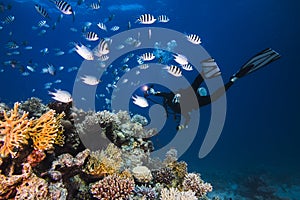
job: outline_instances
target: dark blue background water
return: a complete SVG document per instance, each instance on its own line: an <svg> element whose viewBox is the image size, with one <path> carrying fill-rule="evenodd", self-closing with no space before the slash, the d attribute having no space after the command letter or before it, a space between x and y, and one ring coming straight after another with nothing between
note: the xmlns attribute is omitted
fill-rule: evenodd
<svg viewBox="0 0 300 200"><path fill-rule="evenodd" d="M200 160L197 155L204 136L201 130L191 147L182 158L187 161L192 169L201 171L214 170L236 170L261 166L273 167L292 174L300 167L299 156L299 123L300 103L299 64L299 50L300 40L299 13L300 5L299 1L255 0L244 0L178 1L164 1L138 2L139 7L126 10L109 10L108 6L136 4L136 1L115 1L103 0L101 9L97 11L89 10L85 5L77 6L75 1L70 1L76 12L76 19L73 24L71 16L65 16L54 31L47 29L47 33L43 36L38 36L38 31L32 29L42 17L36 12L33 1L26 1L22 3L10 0L0 2L13 4L11 10L0 13L0 20L9 15L13 15L17 18L12 24L4 25L0 33L0 69L5 69L0 74L0 80L1 88L0 99L5 102L11 104L16 101L23 101L32 96L40 97L47 104L51 99L44 87L44 83L61 79L62 83L52 86L51 89L59 88L71 91L74 81L76 71L68 73L67 69L75 66L79 67L83 59L75 53L67 54L68 50L73 47L68 44L73 41L86 43L81 34L81 28L87 20L93 23L91 30L100 32L96 24L111 14L115 14L115 18L109 22L109 26L117 25L121 27L120 31L126 30L129 19L134 28L140 26L133 23L138 15L149 13L156 15L167 14L172 21L162 26L184 33L196 33L201 36L204 48L215 58L221 68L224 80L228 79L248 58L267 47L271 47L281 54L282 58L269 66L239 81L227 92L227 113L226 122L221 137L212 152L206 157ZM22 76L18 69L3 65L3 61L15 59L25 65L31 59L39 65L37 72L32 73L28 76ZM7 56L5 45L10 39L9 32L13 32L11 38L17 42L28 41L28 45L33 46L33 50L24 50L22 45L19 50L22 55L14 56ZM49 74L40 74L41 69L48 63L66 68L62 71L53 76ZM52 25L60 14L50 2L41 0L53 19L47 22ZM67 53L62 56L54 56L53 48L59 48ZM39 51L47 46L51 52L44 56ZM70 27L78 28L78 32L69 31ZM200 112L209 113L209 106ZM85 0L88 6L92 1ZM109 36L112 32L101 37Z"/></svg>

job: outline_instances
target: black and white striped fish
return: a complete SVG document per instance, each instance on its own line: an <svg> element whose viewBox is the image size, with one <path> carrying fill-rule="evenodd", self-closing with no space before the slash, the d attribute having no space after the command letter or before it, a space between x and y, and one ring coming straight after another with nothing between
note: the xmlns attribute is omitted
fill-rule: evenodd
<svg viewBox="0 0 300 200"><path fill-rule="evenodd" d="M162 23L166 23L170 21L171 20L167 17L169 16L164 15L160 15L159 17L158 15L158 21Z"/></svg>
<svg viewBox="0 0 300 200"><path fill-rule="evenodd" d="M210 58L205 60L204 60L201 62L202 66L202 68L205 78L213 78L217 76L221 75L221 73L219 68L217 64L214 60L215 59Z"/></svg>
<svg viewBox="0 0 300 200"><path fill-rule="evenodd" d="M109 45L111 44L108 44L112 41L110 39L106 39L102 38L96 49L94 53L95 56L100 57L109 53L110 52Z"/></svg>
<svg viewBox="0 0 300 200"><path fill-rule="evenodd" d="M141 59L144 61L150 61L154 59L155 59L155 55L153 53L149 52L147 53L145 53L140 56L140 60Z"/></svg>
<svg viewBox="0 0 300 200"><path fill-rule="evenodd" d="M108 60L109 58L109 56L107 55L101 55L99 58L100 61L104 62Z"/></svg>
<svg viewBox="0 0 300 200"><path fill-rule="evenodd" d="M15 19L16 18L12 15L10 15L6 16L2 21L2 24L8 24L12 23Z"/></svg>
<svg viewBox="0 0 300 200"><path fill-rule="evenodd" d="M38 27L44 27L49 28L49 26L45 20L42 20L38 22Z"/></svg>
<svg viewBox="0 0 300 200"><path fill-rule="evenodd" d="M105 31L107 31L107 28L105 24L104 23L100 23L100 21L97 25L99 28Z"/></svg>
<svg viewBox="0 0 300 200"><path fill-rule="evenodd" d="M201 44L201 39L198 35L194 34L190 34L186 36L188 41L194 44Z"/></svg>
<svg viewBox="0 0 300 200"><path fill-rule="evenodd" d="M97 41L99 38L97 34L98 33L92 32L88 32L84 34L85 39L89 41Z"/></svg>
<svg viewBox="0 0 300 200"><path fill-rule="evenodd" d="M49 0L52 2L56 5L57 9L61 11L64 14L69 15L73 15L73 22L75 19L75 13L70 4L63 0Z"/></svg>
<svg viewBox="0 0 300 200"><path fill-rule="evenodd" d="M187 71L192 71L193 69L192 65L188 64L184 64L183 66L182 64L182 68Z"/></svg>
<svg viewBox="0 0 300 200"><path fill-rule="evenodd" d="M181 77L182 75L182 70L178 67L174 65L170 65L172 66L167 66L163 68L166 69L167 69L168 73L169 73L174 76L177 77Z"/></svg>
<svg viewBox="0 0 300 200"><path fill-rule="evenodd" d="M97 3L93 2L95 3L91 3L90 7L91 9L96 10L100 9L100 3L96 2Z"/></svg>
<svg viewBox="0 0 300 200"><path fill-rule="evenodd" d="M39 14L46 18L50 18L50 17L48 13L45 8L38 4L35 4L35 8Z"/></svg>
<svg viewBox="0 0 300 200"><path fill-rule="evenodd" d="M153 15L149 14L144 14L142 15L137 19L135 23L139 22L141 24L153 24L156 20Z"/></svg>

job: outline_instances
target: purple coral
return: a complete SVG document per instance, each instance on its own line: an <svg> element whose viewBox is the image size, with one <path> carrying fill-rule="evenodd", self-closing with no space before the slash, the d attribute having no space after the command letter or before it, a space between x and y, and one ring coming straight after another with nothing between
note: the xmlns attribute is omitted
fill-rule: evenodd
<svg viewBox="0 0 300 200"><path fill-rule="evenodd" d="M136 186L134 190L134 192L137 196L142 197L148 200L153 200L157 199L158 194L155 189L155 188L148 187L144 186Z"/></svg>
<svg viewBox="0 0 300 200"><path fill-rule="evenodd" d="M110 175L99 181L95 183L91 186L91 192L95 198L100 199L127 199L133 190L134 188L134 182L132 179L126 178L122 178L116 175Z"/></svg>

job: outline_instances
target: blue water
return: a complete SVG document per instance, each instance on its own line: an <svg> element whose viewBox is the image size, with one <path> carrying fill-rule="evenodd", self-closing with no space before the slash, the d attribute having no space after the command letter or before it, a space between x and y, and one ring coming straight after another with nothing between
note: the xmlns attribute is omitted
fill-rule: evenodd
<svg viewBox="0 0 300 200"><path fill-rule="evenodd" d="M106 34L95 25L114 13L114 19L106 24L110 27L120 26L119 32L127 30L128 21L131 21L132 28L137 28L142 26L134 23L135 19L142 14L149 13L155 15L166 14L170 19L169 23L155 25L185 33L195 33L201 36L203 41L202 45L217 62L221 69L223 78L225 82L248 58L267 47L273 48L282 55L281 59L271 64L267 67L238 81L227 93L227 105L226 122L219 141L209 155L202 159L198 159L198 152L204 136L209 120L210 106L201 108L201 121L204 125L200 129L194 142L182 158L188 162L191 169L199 171L205 175L205 171L222 170L229 170L254 169L262 166L268 169L276 169L288 175L294 175L300 167L299 156L299 125L300 101L298 77L300 73L299 63L300 29L299 22L300 16L299 12L300 4L297 0L286 1L264 0L231 0L223 1L219 0L205 1L154 1L149 2L128 0L118 1L102 0L100 10L88 10L88 6L92 1L87 0L79 7L74 0L70 2L76 12L74 23L71 16L65 16L57 26L55 30L47 29L45 34L41 36L37 35L41 29L31 30L43 17L36 12L33 4L38 3L42 5L48 10L51 17L47 22L51 27L61 13L49 1L10 1L1 1L4 5L11 4L13 8L0 13L0 20L9 15L15 15L15 20L12 24L2 25L0 32L0 75L1 91L0 100L10 105L16 101L24 101L30 97L35 96L47 103L51 101L48 90L61 89L72 91L77 71L67 72L68 68L80 66L83 60L76 52L68 53L71 48L70 42L80 42L94 47L96 43L87 41L82 37L81 30L85 22L93 22L89 31L98 32L101 37L109 37L115 33L109 30ZM24 77L19 69L4 65L3 61L16 60L25 67L30 60L38 65L36 71ZM20 55L7 56L7 52L13 52L4 47L9 40L15 40L19 45ZM47 63L52 64L56 67L64 66L64 70L58 71L55 76L40 73L41 69L46 67ZM62 80L61 84L53 84L50 89L44 89L44 83ZM59 48L66 53L61 56L55 56L53 48ZM47 47L51 51L43 57L39 51ZM23 41L27 41L33 50L24 50ZM100 110L107 105L100 99L97 104ZM69 31L71 27L76 28L78 32ZM136 112L142 109L134 108Z"/></svg>

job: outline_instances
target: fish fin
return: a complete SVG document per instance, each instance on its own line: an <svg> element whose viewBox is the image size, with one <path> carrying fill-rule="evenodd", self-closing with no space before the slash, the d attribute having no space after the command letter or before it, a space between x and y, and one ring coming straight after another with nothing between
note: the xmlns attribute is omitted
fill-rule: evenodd
<svg viewBox="0 0 300 200"><path fill-rule="evenodd" d="M234 74L232 78L240 78L245 76L261 68L266 66L272 62L280 58L281 57L280 54L270 48L268 48L258 53L247 61L240 69L237 73Z"/></svg>
<svg viewBox="0 0 300 200"><path fill-rule="evenodd" d="M74 23L75 21L75 11L73 11L72 14L72 19Z"/></svg>

